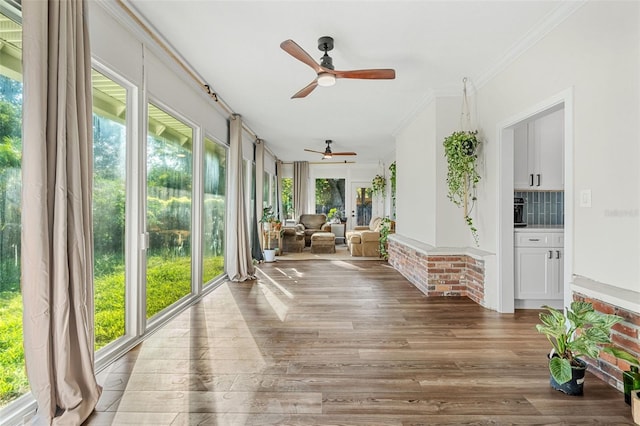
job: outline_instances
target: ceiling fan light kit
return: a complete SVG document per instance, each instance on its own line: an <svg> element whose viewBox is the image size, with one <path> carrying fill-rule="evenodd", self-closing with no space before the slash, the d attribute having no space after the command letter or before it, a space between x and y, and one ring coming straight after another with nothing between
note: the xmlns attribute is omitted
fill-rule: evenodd
<svg viewBox="0 0 640 426"><path fill-rule="evenodd" d="M329 73L320 73L318 76L317 80L317 84L320 86L325 87L329 87L335 85L336 80L335 76Z"/></svg>
<svg viewBox="0 0 640 426"><path fill-rule="evenodd" d="M295 58L309 66L316 72L317 76L313 81L292 96L292 98L302 98L307 96L318 86L326 87L333 86L338 78L359 79L395 79L395 70L391 69L372 69L341 71L334 69L332 58L326 53L333 49L334 45L333 37L325 36L318 39L318 49L324 53L319 64L304 50L291 39L283 41L280 45L281 48Z"/></svg>

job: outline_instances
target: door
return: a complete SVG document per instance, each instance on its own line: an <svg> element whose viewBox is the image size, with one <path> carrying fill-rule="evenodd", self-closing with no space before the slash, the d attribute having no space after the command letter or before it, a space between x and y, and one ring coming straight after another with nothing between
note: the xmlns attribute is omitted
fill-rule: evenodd
<svg viewBox="0 0 640 426"><path fill-rule="evenodd" d="M351 213L349 216L347 224L348 229L352 229L356 226L368 226L372 217L372 191L371 182L352 182L350 190L350 203Z"/></svg>

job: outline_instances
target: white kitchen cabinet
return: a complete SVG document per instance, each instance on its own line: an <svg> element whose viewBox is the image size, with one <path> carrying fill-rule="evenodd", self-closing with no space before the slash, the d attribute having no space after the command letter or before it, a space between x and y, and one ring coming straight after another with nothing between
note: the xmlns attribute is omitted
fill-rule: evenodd
<svg viewBox="0 0 640 426"><path fill-rule="evenodd" d="M516 233L515 248L515 262L514 266L515 278L515 286L514 291L515 299L529 300L549 304L549 300L563 300L563 273L564 251L562 245L563 233Z"/></svg>
<svg viewBox="0 0 640 426"><path fill-rule="evenodd" d="M564 110L561 109L519 126L514 129L514 190L563 190L564 186Z"/></svg>

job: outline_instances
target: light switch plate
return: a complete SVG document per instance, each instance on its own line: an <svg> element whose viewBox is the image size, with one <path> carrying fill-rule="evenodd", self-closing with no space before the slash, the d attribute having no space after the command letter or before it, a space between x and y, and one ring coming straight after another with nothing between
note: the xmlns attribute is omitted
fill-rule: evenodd
<svg viewBox="0 0 640 426"><path fill-rule="evenodd" d="M580 201L579 203L580 207L591 207L591 191L590 189L580 190Z"/></svg>

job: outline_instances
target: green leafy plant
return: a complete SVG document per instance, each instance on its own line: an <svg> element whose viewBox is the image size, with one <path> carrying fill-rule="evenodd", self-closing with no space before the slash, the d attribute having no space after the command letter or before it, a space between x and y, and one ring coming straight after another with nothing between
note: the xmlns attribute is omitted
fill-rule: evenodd
<svg viewBox="0 0 640 426"><path fill-rule="evenodd" d="M392 222L390 218L384 217L381 222L379 231L380 235L379 240L379 247L380 257L387 261L389 255L387 248L388 248L387 243L388 237L391 232L391 226Z"/></svg>
<svg viewBox="0 0 640 426"><path fill-rule="evenodd" d="M261 223L271 223L275 222L276 218L274 211L273 213L273 208L272 206L268 206L263 208L263 214L260 220L258 221Z"/></svg>
<svg viewBox="0 0 640 426"><path fill-rule="evenodd" d="M471 213L476 200L475 193L476 187L481 178L477 170L477 150L479 143L477 136L477 131L457 131L445 138L443 143L448 166L447 178L448 190L448 197L456 206L464 208L464 218L472 233L474 240L477 246L479 239L477 229L474 225Z"/></svg>
<svg viewBox="0 0 640 426"><path fill-rule="evenodd" d="M392 217L396 218L395 217L396 201L396 163L395 161L390 164L389 168L390 174L391 193L392 205Z"/></svg>
<svg viewBox="0 0 640 426"><path fill-rule="evenodd" d="M560 384L568 382L572 377L572 367L580 366L579 358L585 356L597 358L601 350L612 355L625 360L634 359L631 355L621 349L611 346L611 327L622 320L620 316L609 314L605 314L595 311L591 303L580 301L573 301L570 308L566 308L566 313L546 305L542 307L548 312L541 312L539 316L541 323L536 325L537 331L545 335L553 347L550 354L549 369L552 377Z"/></svg>
<svg viewBox="0 0 640 426"><path fill-rule="evenodd" d="M378 174L373 178L372 183L372 193L375 195L384 195L384 192L386 188L386 180L384 176Z"/></svg>

